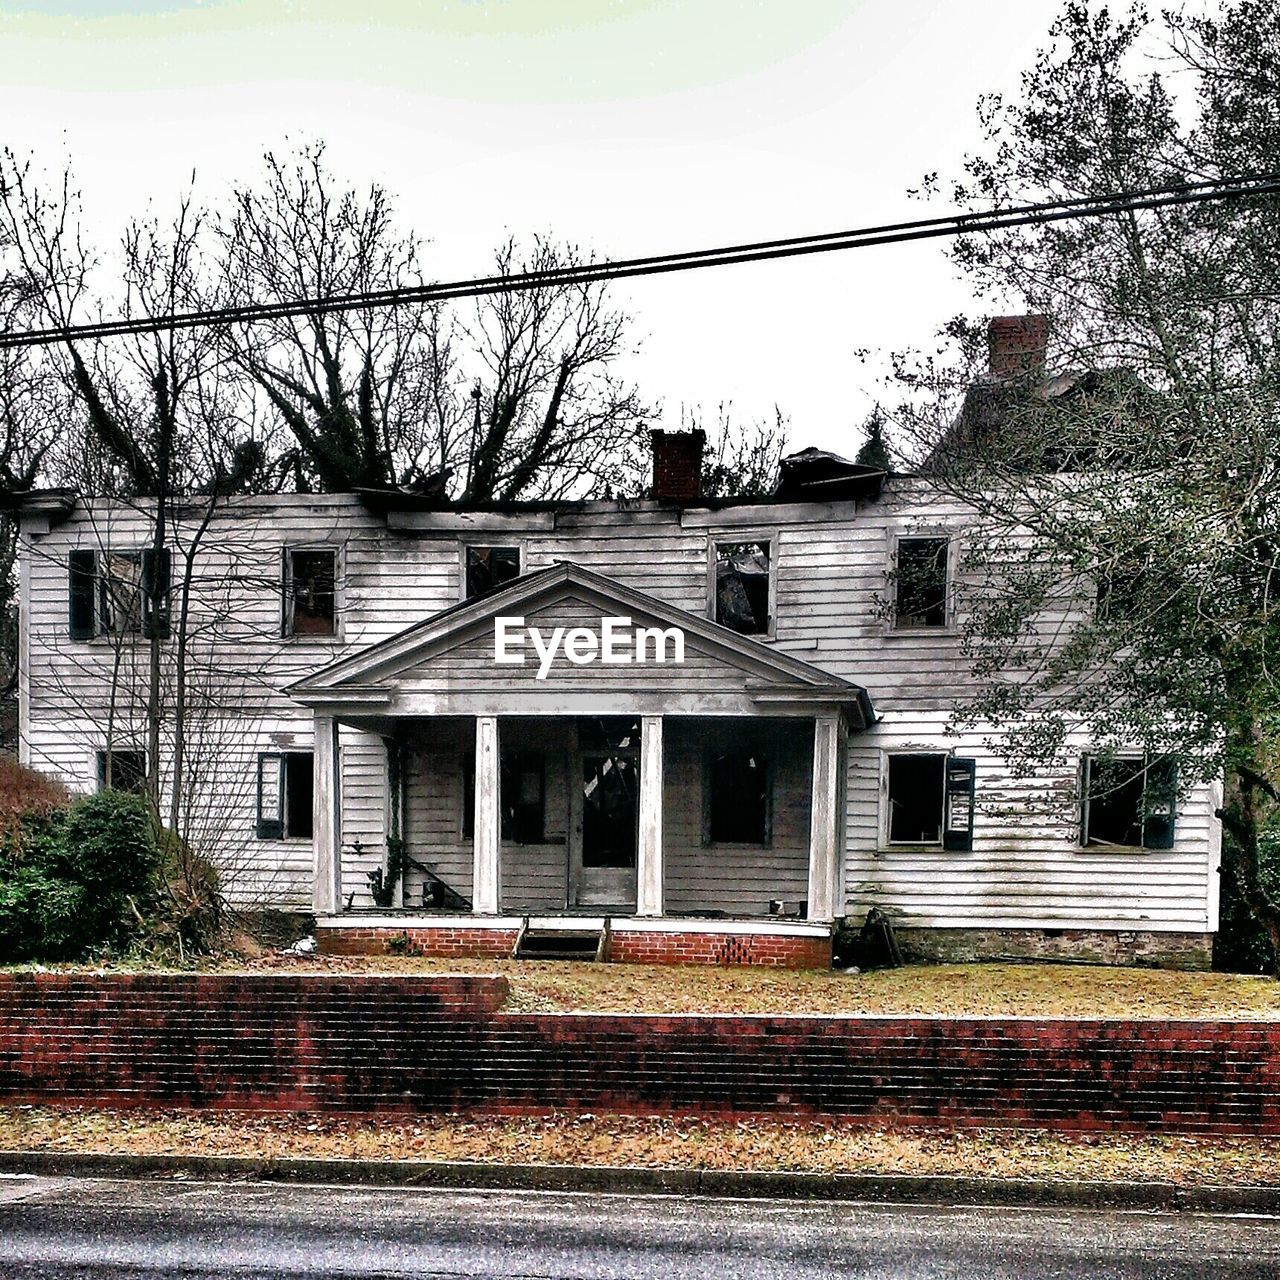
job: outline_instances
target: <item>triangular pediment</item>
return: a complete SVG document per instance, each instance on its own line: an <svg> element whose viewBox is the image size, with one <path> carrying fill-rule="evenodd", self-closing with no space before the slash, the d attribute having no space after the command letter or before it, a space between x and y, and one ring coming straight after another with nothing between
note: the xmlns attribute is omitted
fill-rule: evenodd
<svg viewBox="0 0 1280 1280"><path fill-rule="evenodd" d="M712 696L781 697L855 704L870 711L861 688L762 642L566 561L446 610L391 637L333 663L289 688L292 696L307 704L363 698L371 704L396 696L458 695L498 689L518 699L522 690L544 698L558 690L574 697L589 691L646 694L661 690L695 699Z"/></svg>

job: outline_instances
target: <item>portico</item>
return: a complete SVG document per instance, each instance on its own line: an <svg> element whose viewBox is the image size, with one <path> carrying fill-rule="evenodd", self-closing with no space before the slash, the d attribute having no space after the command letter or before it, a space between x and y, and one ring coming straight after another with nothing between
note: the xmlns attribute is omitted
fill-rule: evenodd
<svg viewBox="0 0 1280 1280"><path fill-rule="evenodd" d="M504 934L532 919L576 916L605 918L616 935L689 934L703 938L824 937L841 904L844 754L847 734L865 727L874 715L864 690L768 646L574 565L560 563L457 607L315 674L290 691L312 709L315 731L315 909L324 931L392 928L461 937ZM382 904L364 901L348 865L357 853L343 833L339 726L378 734L385 742L388 795Z"/></svg>

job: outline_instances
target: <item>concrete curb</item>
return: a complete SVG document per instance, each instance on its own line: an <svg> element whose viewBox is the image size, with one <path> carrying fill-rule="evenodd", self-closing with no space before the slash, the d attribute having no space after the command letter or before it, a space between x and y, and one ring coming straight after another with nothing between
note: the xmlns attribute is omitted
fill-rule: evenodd
<svg viewBox="0 0 1280 1280"><path fill-rule="evenodd" d="M56 1176L274 1181L301 1184L347 1184L375 1186L763 1198L786 1198L916 1204L1280 1213L1280 1187L1193 1187L1164 1183L981 1178L940 1175L917 1176L667 1169L628 1167L309 1158L141 1155L0 1150L0 1173Z"/></svg>

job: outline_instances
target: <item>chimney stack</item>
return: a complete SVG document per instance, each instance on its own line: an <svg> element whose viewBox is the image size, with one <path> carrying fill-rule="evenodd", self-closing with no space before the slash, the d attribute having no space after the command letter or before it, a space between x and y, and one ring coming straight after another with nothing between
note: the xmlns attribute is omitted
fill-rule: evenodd
<svg viewBox="0 0 1280 1280"><path fill-rule="evenodd" d="M682 503L694 503L700 497L702 456L706 437L704 431L696 429L686 432L672 432L656 429L650 431L653 457L652 498L659 501Z"/></svg>
<svg viewBox="0 0 1280 1280"><path fill-rule="evenodd" d="M1000 379L1042 374L1045 366L1049 328L1049 319L1046 315L999 316L990 321L988 330L990 375Z"/></svg>

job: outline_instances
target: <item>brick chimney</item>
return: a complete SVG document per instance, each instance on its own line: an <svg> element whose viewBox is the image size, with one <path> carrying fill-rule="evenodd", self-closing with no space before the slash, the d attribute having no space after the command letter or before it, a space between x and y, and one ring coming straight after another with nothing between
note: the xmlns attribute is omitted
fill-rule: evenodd
<svg viewBox="0 0 1280 1280"><path fill-rule="evenodd" d="M1042 374L1045 366L1050 319L1044 315L994 317L990 322L988 332L990 374L996 378L1011 378L1019 376Z"/></svg>
<svg viewBox="0 0 1280 1280"><path fill-rule="evenodd" d="M700 495L702 457L706 437L701 428L686 432L671 432L655 429L650 431L653 457L652 498L659 501L686 503L696 502Z"/></svg>

